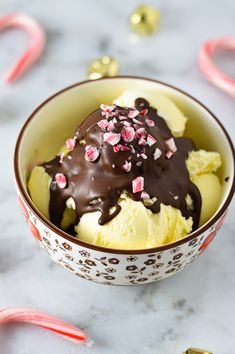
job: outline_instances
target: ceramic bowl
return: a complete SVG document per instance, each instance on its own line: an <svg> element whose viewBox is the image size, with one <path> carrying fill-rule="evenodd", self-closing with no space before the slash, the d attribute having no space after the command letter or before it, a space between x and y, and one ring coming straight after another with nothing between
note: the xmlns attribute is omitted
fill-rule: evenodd
<svg viewBox="0 0 235 354"><path fill-rule="evenodd" d="M232 143L225 129L215 116L202 104L186 93L174 87L158 81L135 77L116 77L90 81L80 82L57 93L40 105L27 120L20 133L16 144L14 162L16 184L19 201L29 227L37 242L49 255L56 262L80 277L102 283L126 285L149 283L168 277L182 270L202 253L213 239L222 224L234 191L234 152ZM33 166L39 162L51 159L58 151L66 139L72 135L79 123L102 103L111 104L112 100L122 94L124 90L140 89L164 93L173 100L189 119L187 125L185 135L191 137L196 143L197 148L217 151L222 155L223 165L218 172L223 185L223 195L218 210L207 223L181 240L157 248L137 250L123 250L104 248L85 243L61 230L55 226L42 215L32 201L27 191L26 181Z"/></svg>

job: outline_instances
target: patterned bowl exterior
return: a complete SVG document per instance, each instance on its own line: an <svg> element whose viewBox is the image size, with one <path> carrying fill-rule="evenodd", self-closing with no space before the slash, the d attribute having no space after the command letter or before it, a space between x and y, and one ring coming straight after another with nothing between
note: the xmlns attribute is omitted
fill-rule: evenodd
<svg viewBox="0 0 235 354"><path fill-rule="evenodd" d="M82 278L95 281L100 283L114 285L133 285L154 282L168 277L182 270L202 253L213 239L224 220L227 211L210 227L205 231L189 241L187 241L176 247L172 243L172 247L158 252L152 253L138 254L134 252L130 252L130 254L123 254L94 250L86 245L82 246L68 240L56 233L41 221L35 213L26 205L18 190L18 196L19 202L27 223L34 237L39 244L49 255L55 262Z"/></svg>

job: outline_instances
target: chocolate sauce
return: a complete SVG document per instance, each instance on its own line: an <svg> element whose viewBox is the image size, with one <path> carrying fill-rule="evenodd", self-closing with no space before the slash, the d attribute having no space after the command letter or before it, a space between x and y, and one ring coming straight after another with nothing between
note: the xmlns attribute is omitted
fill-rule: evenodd
<svg viewBox="0 0 235 354"><path fill-rule="evenodd" d="M156 110L143 98L138 98L135 103L136 111L132 108L122 108L118 106L107 108L99 109L89 115L76 131L75 140L75 146L62 161L59 156L42 165L51 177L49 212L51 221L59 227L61 222L68 198L72 197L76 206L77 223L82 215L88 212L101 211L99 224L103 225L112 219L120 212L121 208L118 201L124 190L129 197L136 201L140 201L154 213L159 213L161 204L170 205L180 210L185 218L192 216L193 220L193 230L198 227L201 208L201 198L199 190L190 180L188 171L185 164L189 152L195 149L191 139L185 138L173 138L165 120L158 115ZM55 175L59 173L63 174L66 178L67 183L65 188L60 188L56 182ZM133 181L138 177L143 177L144 187L137 193L133 188ZM85 156L89 146L95 147L98 154L95 159ZM191 196L193 203L193 211L188 207L185 199L187 194ZM120 140L115 145L113 140L108 141L109 132ZM134 129L135 136L130 137L122 134L128 127L132 134ZM174 142L177 150L168 145L169 140ZM150 197L152 204L146 202L146 193ZM101 120L104 124L99 123Z"/></svg>

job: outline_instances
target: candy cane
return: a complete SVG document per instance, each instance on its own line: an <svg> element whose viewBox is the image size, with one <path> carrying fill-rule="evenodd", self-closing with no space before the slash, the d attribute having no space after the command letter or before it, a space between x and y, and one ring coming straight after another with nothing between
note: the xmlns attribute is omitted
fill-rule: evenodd
<svg viewBox="0 0 235 354"><path fill-rule="evenodd" d="M30 38L30 43L28 48L13 67L5 73L4 80L5 82L9 83L18 79L40 56L44 48L45 44L45 34L41 26L31 17L27 15L20 13L15 13L7 15L0 17L0 31L1 31L7 28L17 27L23 29L29 34Z"/></svg>
<svg viewBox="0 0 235 354"><path fill-rule="evenodd" d="M207 79L213 83L218 87L226 92L235 98L235 80L234 80L225 74L213 63L212 58L213 55L216 50L223 49L235 50L235 37L223 37L217 39L206 42L201 49L199 55L198 60L198 64L201 70Z"/></svg>
<svg viewBox="0 0 235 354"><path fill-rule="evenodd" d="M78 343L85 343L90 346L93 342L89 341L87 335L82 331L76 327L58 319L54 317L42 313L38 311L25 308L5 308L0 310L0 325L13 322L23 322L30 323L48 330L53 332L73 342Z"/></svg>

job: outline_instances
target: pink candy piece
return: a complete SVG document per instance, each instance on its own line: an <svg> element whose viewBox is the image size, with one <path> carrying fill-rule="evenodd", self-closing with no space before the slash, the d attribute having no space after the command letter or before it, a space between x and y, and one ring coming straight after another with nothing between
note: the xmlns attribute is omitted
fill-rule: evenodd
<svg viewBox="0 0 235 354"><path fill-rule="evenodd" d="M99 148L98 150L97 146L93 145L87 145L85 148L85 159L90 162L94 162L98 159L99 155Z"/></svg>
<svg viewBox="0 0 235 354"><path fill-rule="evenodd" d="M147 141L143 138L141 137L138 142L138 145L144 146L147 145Z"/></svg>
<svg viewBox="0 0 235 354"><path fill-rule="evenodd" d="M148 133L147 139L147 143L150 147L151 146L156 143L157 140L152 136L149 134Z"/></svg>
<svg viewBox="0 0 235 354"><path fill-rule="evenodd" d="M7 84L16 80L31 66L35 63L35 62L41 55L45 45L45 34L41 26L31 17L27 15L20 13L11 13L13 14L6 15L0 18L0 31L4 30L8 28L13 28L17 27L23 29L29 34L30 38L30 44L28 48L13 67L5 73L4 80Z"/></svg>
<svg viewBox="0 0 235 354"><path fill-rule="evenodd" d="M134 139L135 135L135 132L133 127L124 127L122 130L121 134L124 141L126 142L130 142Z"/></svg>
<svg viewBox="0 0 235 354"><path fill-rule="evenodd" d="M141 110L140 114L143 115L147 115L148 111L148 109L146 108L142 110Z"/></svg>
<svg viewBox="0 0 235 354"><path fill-rule="evenodd" d="M151 198L150 197L148 193L144 191L141 193L141 197L143 200L147 200Z"/></svg>
<svg viewBox="0 0 235 354"><path fill-rule="evenodd" d="M64 189L66 187L67 181L65 175L61 173L57 173L55 176L55 180L57 185L58 185L59 188Z"/></svg>
<svg viewBox="0 0 235 354"><path fill-rule="evenodd" d="M173 138L171 138L165 141L165 142L170 151L172 151L174 154L177 150L177 146L176 148L175 142Z"/></svg>
<svg viewBox="0 0 235 354"><path fill-rule="evenodd" d="M140 154L143 159L147 159L147 155L144 153L142 153Z"/></svg>
<svg viewBox="0 0 235 354"><path fill-rule="evenodd" d="M109 113L113 111L115 107L115 105L109 106L110 105L101 104L100 106L101 110L107 113Z"/></svg>
<svg viewBox="0 0 235 354"><path fill-rule="evenodd" d="M235 36L225 36L227 37L216 38L218 39L208 41L204 44L199 53L198 64L201 70L205 77L218 87L223 90L231 96L235 97L235 80L230 77L218 68L213 62L212 58L215 51L223 49L227 49L235 51Z"/></svg>
<svg viewBox="0 0 235 354"><path fill-rule="evenodd" d="M125 161L125 163L126 164L122 165L122 167L126 172L129 172L131 170L131 166L132 166L131 162Z"/></svg>
<svg viewBox="0 0 235 354"><path fill-rule="evenodd" d="M125 121L124 120L123 125L127 127L131 127L132 125L132 123L127 121Z"/></svg>
<svg viewBox="0 0 235 354"><path fill-rule="evenodd" d="M69 151L72 151L74 148L76 143L74 139L70 138L66 140L66 146Z"/></svg>
<svg viewBox="0 0 235 354"><path fill-rule="evenodd" d="M40 312L36 310L33 310L25 308L5 308L0 310L0 325L14 322L18 322L29 323L43 328L53 332L58 335L62 336L62 337L75 343L88 343L88 337L83 331L76 327L67 323L56 318Z"/></svg>
<svg viewBox="0 0 235 354"><path fill-rule="evenodd" d="M172 151L168 150L165 155L169 160L174 154Z"/></svg>
<svg viewBox="0 0 235 354"><path fill-rule="evenodd" d="M154 153L153 156L154 160L157 160L159 157L160 159L160 157L162 154L161 150L158 148L156 148Z"/></svg>
<svg viewBox="0 0 235 354"><path fill-rule="evenodd" d="M115 127L113 120L112 120L110 121L109 122L107 127L107 131L111 132L112 131L116 128Z"/></svg>
<svg viewBox="0 0 235 354"><path fill-rule="evenodd" d="M109 123L108 120L104 119L101 120L97 123L100 128L105 131Z"/></svg>
<svg viewBox="0 0 235 354"><path fill-rule="evenodd" d="M144 136L146 132L145 128L140 128L137 126L136 134L138 134L138 135L143 137Z"/></svg>
<svg viewBox="0 0 235 354"><path fill-rule="evenodd" d="M132 181L132 189L133 193L135 193L143 191L144 187L144 178L141 176L140 176L136 178Z"/></svg>
<svg viewBox="0 0 235 354"><path fill-rule="evenodd" d="M133 122L139 125L143 125L143 122L140 121L134 118L133 117Z"/></svg>
<svg viewBox="0 0 235 354"><path fill-rule="evenodd" d="M119 152L120 150L120 146L119 145L115 145L114 147L113 145L113 149L115 153Z"/></svg>
<svg viewBox="0 0 235 354"><path fill-rule="evenodd" d="M128 146L119 144L121 145L119 145L121 151L129 151L132 149Z"/></svg>
<svg viewBox="0 0 235 354"><path fill-rule="evenodd" d="M151 127L155 125L154 121L147 118L145 121L147 125Z"/></svg>
<svg viewBox="0 0 235 354"><path fill-rule="evenodd" d="M130 118L134 118L139 115L140 112L137 110L132 110L128 112L128 117Z"/></svg>
<svg viewBox="0 0 235 354"><path fill-rule="evenodd" d="M113 146L117 144L120 140L121 138L121 134L117 133L104 133L103 140L104 138L104 141L112 145Z"/></svg>

